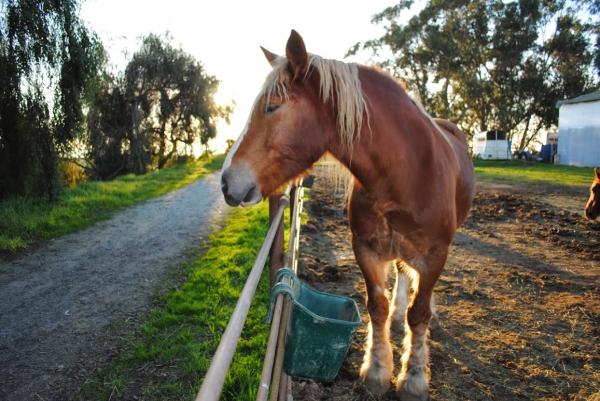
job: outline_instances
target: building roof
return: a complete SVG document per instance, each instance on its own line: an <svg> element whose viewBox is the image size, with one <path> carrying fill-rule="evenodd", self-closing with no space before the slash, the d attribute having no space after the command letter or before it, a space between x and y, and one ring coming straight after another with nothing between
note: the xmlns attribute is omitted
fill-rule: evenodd
<svg viewBox="0 0 600 401"><path fill-rule="evenodd" d="M578 96L574 98L562 100L557 101L556 106L556 107L560 107L561 105L570 104L583 103L585 102L600 101L600 91L596 91L594 92L593 92Z"/></svg>

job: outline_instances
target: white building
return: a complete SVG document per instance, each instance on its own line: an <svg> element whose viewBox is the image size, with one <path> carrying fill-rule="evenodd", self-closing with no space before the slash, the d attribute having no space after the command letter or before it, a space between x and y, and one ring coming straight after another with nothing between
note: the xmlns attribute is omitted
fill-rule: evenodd
<svg viewBox="0 0 600 401"><path fill-rule="evenodd" d="M567 165L580 166L600 166L600 91L578 96L578 97L557 102L559 113L558 125L559 129L558 136L558 143L556 163Z"/></svg>
<svg viewBox="0 0 600 401"><path fill-rule="evenodd" d="M475 135L473 139L473 155L482 159L506 160L511 159L511 142L507 138L507 134L504 132L495 130L481 132Z"/></svg>

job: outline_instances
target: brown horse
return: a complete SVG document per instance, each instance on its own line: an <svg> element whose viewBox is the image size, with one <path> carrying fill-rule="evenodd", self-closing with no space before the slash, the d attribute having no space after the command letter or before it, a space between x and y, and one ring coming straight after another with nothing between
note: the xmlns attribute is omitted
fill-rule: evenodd
<svg viewBox="0 0 600 401"><path fill-rule="evenodd" d="M354 252L365 279L368 297L367 308L370 315L369 336L360 376L372 392L382 394L389 388L393 370L393 358L389 334L391 324L398 322L404 327L405 335L401 370L397 380L397 390L404 401L428 399L428 354L426 334L432 312L430 303L434 286L443 269L454 233L467 216L474 194L474 175L464 136L454 124L444 120L432 119L417 101L412 100L393 78L375 69L323 58L307 53L303 39L293 30L287 42L285 58L262 49L273 68L257 97L246 127L228 155L222 173L222 190L229 205L250 205L258 202L306 170L327 152L347 167L354 177L349 203L349 214ZM390 308L386 288L388 266L397 261L397 280Z"/></svg>
<svg viewBox="0 0 600 401"><path fill-rule="evenodd" d="M584 213L586 218L591 220L595 220L600 214L600 171L598 168L594 168L594 172L595 176L590 188L590 196L586 204Z"/></svg>

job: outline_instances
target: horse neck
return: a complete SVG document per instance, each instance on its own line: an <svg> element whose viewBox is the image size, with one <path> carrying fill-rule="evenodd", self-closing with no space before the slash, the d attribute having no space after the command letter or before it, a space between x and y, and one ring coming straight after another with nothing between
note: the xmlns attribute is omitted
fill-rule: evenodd
<svg viewBox="0 0 600 401"><path fill-rule="evenodd" d="M379 72L364 67L360 71L362 88L369 105L369 123L364 123L360 136L350 148L338 139L334 139L329 150L341 163L345 165L360 183L369 190L380 193L385 192L392 192L400 186L414 185L416 190L419 184L419 177L426 177L433 171L435 155L440 153L436 149L442 140L432 128L432 123L429 117L423 114L401 86L391 78Z"/></svg>

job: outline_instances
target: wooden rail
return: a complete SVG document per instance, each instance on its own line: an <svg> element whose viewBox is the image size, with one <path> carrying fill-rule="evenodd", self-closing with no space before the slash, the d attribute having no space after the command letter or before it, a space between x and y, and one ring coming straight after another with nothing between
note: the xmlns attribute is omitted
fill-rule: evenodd
<svg viewBox="0 0 600 401"><path fill-rule="evenodd" d="M291 305L289 299L281 293L276 299L275 306L263 368L256 400L261 401L266 401L270 391L269 401L286 400L291 388L291 384L286 374L282 371L285 345L285 338ZM303 188L300 181L297 186L293 186L290 197L291 201L290 208L290 232L288 248L285 264L296 273L300 226L300 219L302 208ZM272 274L278 270L277 263L271 265Z"/></svg>
<svg viewBox="0 0 600 401"><path fill-rule="evenodd" d="M226 374L229 368L268 255L271 259L270 280L272 285L277 270L286 265L296 272L303 190L300 182L296 185L287 188L284 194L269 199L269 210L270 226L252 269L210 365L195 401L217 401L221 394ZM256 400L266 401L269 396L271 401L286 400L291 388L291 382L282 371L285 336L290 309L289 299L280 294L276 300L262 372ZM285 208L290 205L290 231L288 251L284 256L283 216Z"/></svg>

